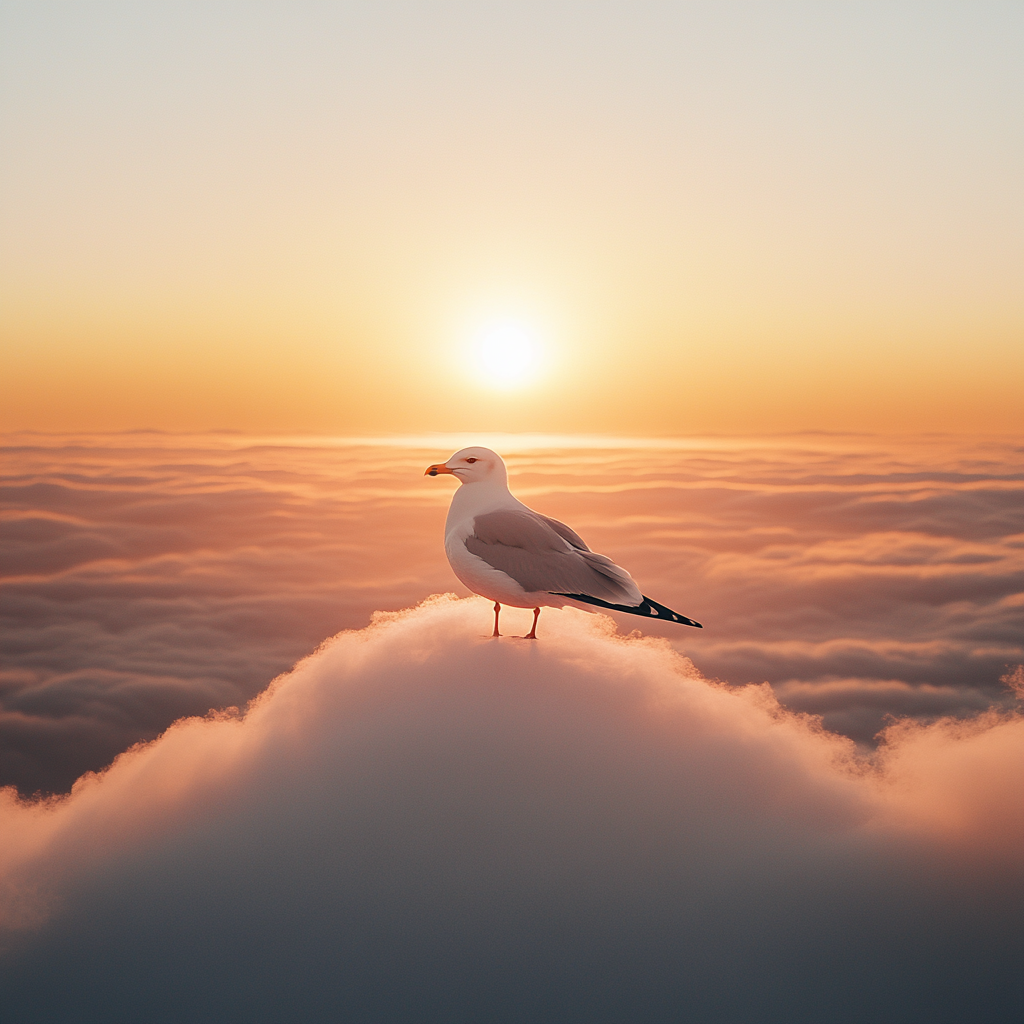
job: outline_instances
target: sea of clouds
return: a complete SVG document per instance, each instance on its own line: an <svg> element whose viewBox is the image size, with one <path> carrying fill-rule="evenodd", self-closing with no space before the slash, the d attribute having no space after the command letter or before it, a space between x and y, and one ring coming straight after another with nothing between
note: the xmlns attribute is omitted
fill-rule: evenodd
<svg viewBox="0 0 1024 1024"><path fill-rule="evenodd" d="M558 1021L1017 1023L1024 1012L1018 965L1024 960L1024 725L1016 698L1024 691L1024 486L1019 447L1007 441L807 437L634 442L611 439L474 438L505 453L514 491L538 510L565 520L632 571L645 593L706 623L703 631L570 609L542 613L539 642L491 638L488 602L426 595L457 589L440 542L453 482L421 474L470 438L366 442L141 435L13 438L5 457L0 730L0 950L0 1006L10 1022ZM506 609L505 632L525 631L530 611Z"/></svg>
<svg viewBox="0 0 1024 1024"><path fill-rule="evenodd" d="M507 457L512 487L527 503L574 526L594 549L612 556L631 571L645 593L706 624L700 633L620 615L620 627L662 634L709 676L734 685L768 682L787 707L821 715L827 727L869 745L891 716L972 716L1010 699L1002 680L1024 661L1024 484L1020 445L1008 440L811 436L635 442L616 439L436 437L375 442L142 434L10 437L4 452L0 679L0 785L13 784L24 794L65 792L84 771L100 769L135 742L153 739L179 717L245 703L329 635L366 625L375 611L411 607L429 594L461 589L445 561L440 538L453 481L424 479L422 470L471 440L491 444ZM543 613L541 639L558 632L558 614ZM530 614L508 611L505 622L525 631Z"/></svg>
<svg viewBox="0 0 1024 1024"><path fill-rule="evenodd" d="M1 803L0 898L6 924L0 966L0 1003L9 1022L589 1021L1015 1023L1022 1014L1024 716L1006 709L924 725L909 719L891 725L874 754L779 705L769 686L711 683L665 639L622 636L609 619L573 609L546 614L544 642L486 638L490 606L480 598L440 597L337 636L272 684L247 710L181 720L155 741L121 755L106 773L81 778L68 798L22 803L9 788Z"/></svg>

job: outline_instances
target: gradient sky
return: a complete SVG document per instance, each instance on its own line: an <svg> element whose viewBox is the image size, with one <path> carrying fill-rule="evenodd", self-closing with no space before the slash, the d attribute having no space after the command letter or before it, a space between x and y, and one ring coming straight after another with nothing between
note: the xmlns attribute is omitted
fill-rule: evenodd
<svg viewBox="0 0 1024 1024"><path fill-rule="evenodd" d="M60 4L33 2L0 6L3 427L56 430L232 428L265 431L549 430L648 433L809 429L1007 431L1022 426L1024 234L1020 185L1024 168L1024 7L1016 3L530 4ZM536 381L501 393L473 379L467 345L486 324L511 322L534 334L542 351Z"/></svg>

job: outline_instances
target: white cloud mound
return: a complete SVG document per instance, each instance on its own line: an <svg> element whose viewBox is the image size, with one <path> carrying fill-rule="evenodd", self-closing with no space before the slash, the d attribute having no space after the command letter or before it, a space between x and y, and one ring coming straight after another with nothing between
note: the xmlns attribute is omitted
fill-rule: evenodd
<svg viewBox="0 0 1024 1024"><path fill-rule="evenodd" d="M82 778L69 798L45 805L18 804L10 791L0 810L8 945L0 991L10 1021L74 1019L171 1021L402 1020L1014 1020L1021 1010L1014 978L1021 945L1022 717L992 712L973 721L894 726L876 763L859 761L852 743L778 707L766 686L734 690L708 683L664 642L615 635L609 619L571 610L543 614L541 641L489 640L484 602L441 598L335 638L276 683L243 715L181 720L157 741L124 754L104 775Z"/></svg>

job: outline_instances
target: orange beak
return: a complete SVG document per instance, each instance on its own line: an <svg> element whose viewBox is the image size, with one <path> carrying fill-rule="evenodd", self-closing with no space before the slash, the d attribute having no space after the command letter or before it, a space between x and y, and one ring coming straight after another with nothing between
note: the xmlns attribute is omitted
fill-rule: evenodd
<svg viewBox="0 0 1024 1024"><path fill-rule="evenodd" d="M447 474L454 475L452 470L448 468L445 464L436 464L428 467L423 475L436 476L440 474Z"/></svg>

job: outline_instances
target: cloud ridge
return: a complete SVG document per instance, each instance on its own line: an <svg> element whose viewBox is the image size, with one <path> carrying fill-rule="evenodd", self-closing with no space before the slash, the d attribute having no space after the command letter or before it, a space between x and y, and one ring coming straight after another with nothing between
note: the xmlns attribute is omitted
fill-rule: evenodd
<svg viewBox="0 0 1024 1024"><path fill-rule="evenodd" d="M617 636L611 620L570 609L549 615L543 642L489 641L485 603L447 596L338 635L278 680L247 709L179 721L159 739L121 755L107 772L81 779L67 799L31 804L5 793L3 874L10 918L0 991L13 1021L86 1018L98 1020L650 1020L1011 1021L1021 1009L1015 981L1021 942L1020 799L1024 722L1018 713L992 710L970 720L894 724L874 760L809 716L782 709L767 686L733 688L708 682L664 640Z"/></svg>

